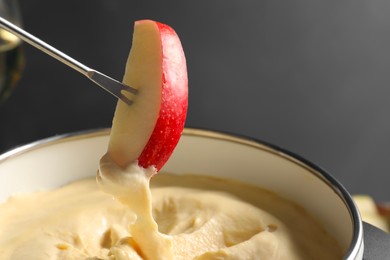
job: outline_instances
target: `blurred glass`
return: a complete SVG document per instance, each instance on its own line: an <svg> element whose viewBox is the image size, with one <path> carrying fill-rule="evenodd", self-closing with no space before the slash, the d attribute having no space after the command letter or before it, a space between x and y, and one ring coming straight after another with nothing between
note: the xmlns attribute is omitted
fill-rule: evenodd
<svg viewBox="0 0 390 260"><path fill-rule="evenodd" d="M0 28L0 104L4 102L10 95L12 91L15 87L19 81L24 67L24 54L22 49L21 40L17 37L5 30ZM19 6L17 0L0 0L0 16L16 24L16 25L21 26L21 16Z"/></svg>

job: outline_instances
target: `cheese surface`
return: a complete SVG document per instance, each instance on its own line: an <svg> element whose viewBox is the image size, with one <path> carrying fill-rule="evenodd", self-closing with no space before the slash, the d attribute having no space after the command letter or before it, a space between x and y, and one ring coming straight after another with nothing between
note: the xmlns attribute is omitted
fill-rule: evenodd
<svg viewBox="0 0 390 260"><path fill-rule="evenodd" d="M263 189L233 181L192 175L173 175L161 172L150 180L153 173L134 165L119 174L122 170L104 159L97 177L98 186L95 178L80 180L57 189L29 194L21 194L13 196L0 206L0 259L119 259L291 259L342 259L341 251L335 240L328 236L319 223L308 215L303 208Z"/></svg>

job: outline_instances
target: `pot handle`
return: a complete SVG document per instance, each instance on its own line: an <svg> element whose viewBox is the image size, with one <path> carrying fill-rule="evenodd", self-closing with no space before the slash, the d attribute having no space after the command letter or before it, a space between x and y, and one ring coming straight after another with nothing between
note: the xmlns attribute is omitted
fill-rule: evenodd
<svg viewBox="0 0 390 260"><path fill-rule="evenodd" d="M382 230L368 223L363 222L364 245L364 249L363 260L377 260L390 259L390 235Z"/></svg>

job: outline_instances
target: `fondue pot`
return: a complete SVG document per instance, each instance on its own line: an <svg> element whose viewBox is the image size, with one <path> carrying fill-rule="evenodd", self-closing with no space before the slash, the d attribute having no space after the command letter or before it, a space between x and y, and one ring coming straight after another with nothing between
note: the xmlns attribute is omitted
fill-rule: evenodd
<svg viewBox="0 0 390 260"><path fill-rule="evenodd" d="M200 129L186 128L173 154L161 171L165 171L177 174L183 174L187 173L228 178L260 186L302 206L313 216L320 221L329 234L336 238L344 253L344 259L390 259L390 238L388 234L362 221L360 214L349 193L339 182L328 173L314 164L285 150L257 140L219 132ZM42 140L19 147L0 155L0 199L1 203L14 193L34 191L59 187L71 181L95 175L98 168L98 162L107 149L109 137L109 128L68 134Z"/></svg>

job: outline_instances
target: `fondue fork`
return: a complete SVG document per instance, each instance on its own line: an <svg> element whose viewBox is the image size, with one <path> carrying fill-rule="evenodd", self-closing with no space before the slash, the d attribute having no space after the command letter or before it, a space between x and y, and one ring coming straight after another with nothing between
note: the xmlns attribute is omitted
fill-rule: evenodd
<svg viewBox="0 0 390 260"><path fill-rule="evenodd" d="M132 100L127 97L123 92L128 92L133 94L137 94L137 89L131 87L111 78L100 72L90 68L81 63L41 40L27 32L21 28L7 20L1 17L0 18L0 27L6 30L15 35L24 41L42 51L52 57L58 60L68 66L79 72L88 78L92 81L99 86L124 102L129 105L132 105Z"/></svg>

